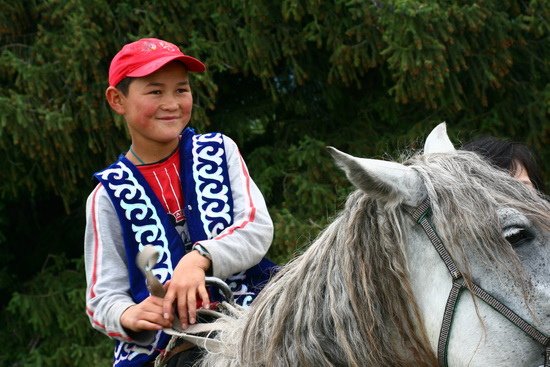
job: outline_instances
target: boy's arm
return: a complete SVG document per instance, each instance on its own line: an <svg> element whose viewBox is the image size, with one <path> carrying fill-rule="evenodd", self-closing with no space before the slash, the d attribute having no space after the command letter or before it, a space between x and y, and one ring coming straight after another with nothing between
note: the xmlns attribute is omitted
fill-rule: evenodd
<svg viewBox="0 0 550 367"><path fill-rule="evenodd" d="M105 334L113 338L125 341L131 341L138 344L148 344L153 341L155 332L149 331L129 334L121 324L121 315L130 307L136 305L129 294L129 283L125 252L120 224L115 210L105 190L102 185L98 185L88 198L86 207L85 256L85 265L87 285L86 296L86 312L93 327Z"/></svg>
<svg viewBox="0 0 550 367"><path fill-rule="evenodd" d="M234 204L233 225L227 228L212 240L199 241L210 253L212 260L211 269L214 276L224 279L233 274L247 269L258 263L265 255L271 244L273 237L273 224L269 214L262 194L250 176L245 163L234 141L224 135L224 141Z"/></svg>
<svg viewBox="0 0 550 367"><path fill-rule="evenodd" d="M171 317L173 304L177 307L179 317L183 328L195 322L196 314L196 296L201 297L204 306L208 307L209 298L204 283L205 272L210 268L214 276L224 279L235 273L243 271L257 264L265 255L271 243L273 235L273 225L266 206L264 198L249 175L247 168L234 142L226 136L224 138L228 167L234 205L233 218L233 224L213 239L198 242L208 251L211 259L205 257L195 250L188 253L178 262L164 300L163 311L166 318Z"/></svg>

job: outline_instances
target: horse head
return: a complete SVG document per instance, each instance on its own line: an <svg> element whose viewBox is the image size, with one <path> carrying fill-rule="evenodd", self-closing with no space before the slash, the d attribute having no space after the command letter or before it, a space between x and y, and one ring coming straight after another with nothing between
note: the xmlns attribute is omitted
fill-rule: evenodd
<svg viewBox="0 0 550 367"><path fill-rule="evenodd" d="M331 154L353 184L385 206L404 205L411 213L425 202L430 204L401 230L409 233L404 248L410 283L420 320L440 365L511 366L542 366L550 332L550 267L549 208L546 201L503 172L494 170L472 154L456 151L448 137L444 123L437 126L427 138L423 155L414 157L405 164L353 157L330 147ZM418 222L423 219L429 231L433 230L433 239Z"/></svg>
<svg viewBox="0 0 550 367"><path fill-rule="evenodd" d="M348 198L345 207L304 252L283 267L267 285L242 319L227 321L228 328L218 336L227 349L223 353L207 354L203 366L441 366L539 366L548 363L548 338L550 331L550 204L536 192L503 172L496 169L473 153L455 150L447 135L445 125L441 123L427 138L423 153L415 155L401 163L354 157L330 147L330 152L338 165L357 189Z"/></svg>

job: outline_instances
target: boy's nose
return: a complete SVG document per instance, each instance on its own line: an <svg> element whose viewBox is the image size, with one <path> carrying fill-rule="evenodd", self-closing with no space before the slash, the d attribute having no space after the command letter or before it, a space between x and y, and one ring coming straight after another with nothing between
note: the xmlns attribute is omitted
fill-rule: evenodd
<svg viewBox="0 0 550 367"><path fill-rule="evenodd" d="M161 109L164 110L169 111L178 109L178 103L176 99L166 99L160 106Z"/></svg>

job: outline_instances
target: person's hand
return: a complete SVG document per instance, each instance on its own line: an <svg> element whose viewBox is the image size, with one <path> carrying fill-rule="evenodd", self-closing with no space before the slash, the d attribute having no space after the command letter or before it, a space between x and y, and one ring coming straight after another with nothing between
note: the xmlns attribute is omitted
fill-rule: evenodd
<svg viewBox="0 0 550 367"><path fill-rule="evenodd" d="M172 323L173 317L165 318L163 316L163 299L155 296L150 296L141 302L141 303L130 306L123 312L120 318L120 322L125 329L136 332L147 330L160 330L164 328L171 327Z"/></svg>
<svg viewBox="0 0 550 367"><path fill-rule="evenodd" d="M196 251L191 251L181 259L175 269L171 280L167 287L167 289L163 304L163 314L165 319L169 319L172 315L173 304L175 303L177 307L177 313L183 329L187 328L189 324L194 324L196 321L197 295L202 300L203 308L209 308L209 298L205 283L205 272L210 266L210 260L200 254Z"/></svg>

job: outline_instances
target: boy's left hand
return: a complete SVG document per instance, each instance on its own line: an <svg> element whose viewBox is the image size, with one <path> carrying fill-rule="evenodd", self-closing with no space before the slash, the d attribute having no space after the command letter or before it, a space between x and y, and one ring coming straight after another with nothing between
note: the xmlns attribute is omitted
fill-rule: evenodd
<svg viewBox="0 0 550 367"><path fill-rule="evenodd" d="M167 285L167 289L163 304L163 315L165 319L169 319L172 312L174 303L176 303L178 316L181 322L183 330L190 324L196 323L197 294L204 308L209 308L209 298L205 283L205 272L210 266L210 260L200 254L196 251L191 251L180 260L175 269L171 280Z"/></svg>

